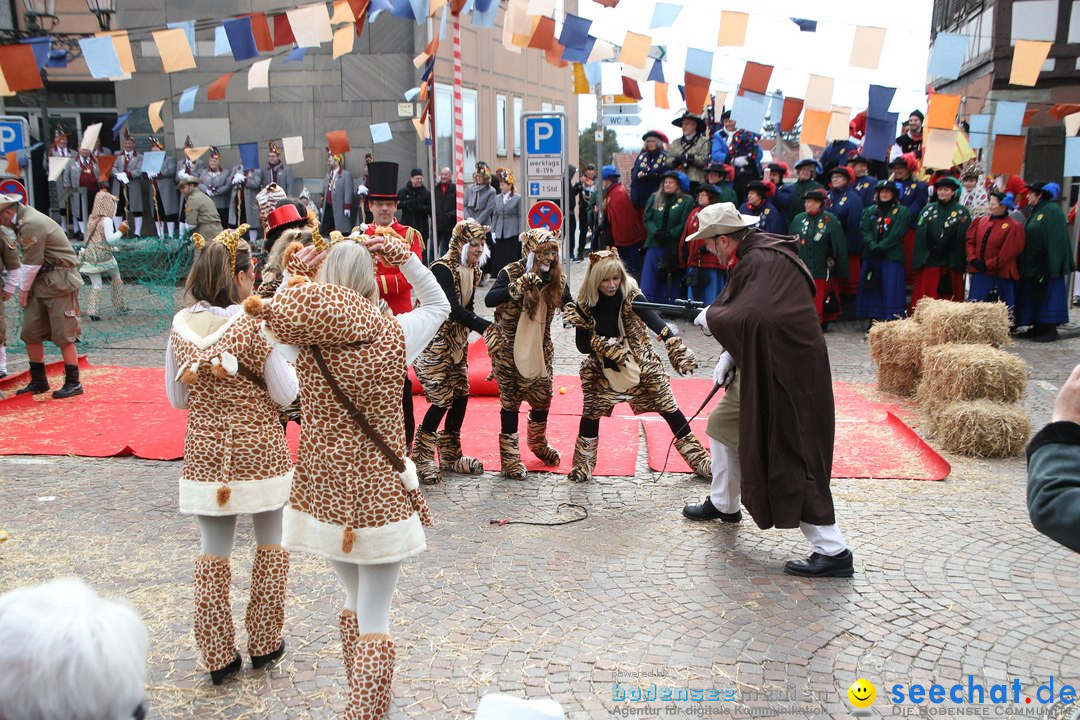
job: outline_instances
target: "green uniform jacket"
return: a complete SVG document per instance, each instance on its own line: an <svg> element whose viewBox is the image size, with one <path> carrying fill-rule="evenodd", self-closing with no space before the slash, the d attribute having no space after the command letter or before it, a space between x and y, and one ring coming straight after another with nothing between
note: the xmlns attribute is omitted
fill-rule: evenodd
<svg viewBox="0 0 1080 720"><path fill-rule="evenodd" d="M832 212L824 211L814 217L806 212L798 214L789 226L789 234L796 236L799 240L799 251L801 257L815 278L846 278L849 273L846 236L838 218ZM830 256L836 263L832 269L827 267L827 260Z"/></svg>
<svg viewBox="0 0 1080 720"><path fill-rule="evenodd" d="M971 221L971 216L969 210L954 200L946 205L936 200L927 204L919 216L915 231L915 240L912 258L912 268L917 269L925 267L947 267L960 272L966 270L966 234Z"/></svg>
<svg viewBox="0 0 1080 720"><path fill-rule="evenodd" d="M730 182L723 181L716 186L720 189L719 198L718 202L729 202L738 206L739 204L735 190Z"/></svg>
<svg viewBox="0 0 1080 720"><path fill-rule="evenodd" d="M32 296L40 298L56 298L78 290L84 284L78 269L78 258L62 228L55 220L31 207L19 204L17 211L17 225L14 229L22 250L22 265L41 266L31 288L20 288L29 290Z"/></svg>
<svg viewBox="0 0 1080 720"><path fill-rule="evenodd" d="M656 204L657 198L663 191L659 191L649 198L644 215L644 224L647 234L644 248L663 248L674 252L681 237L690 213L695 203L686 195L680 192L670 197L658 211Z"/></svg>
<svg viewBox="0 0 1080 720"><path fill-rule="evenodd" d="M909 226L910 216L908 209L897 202L893 204L885 217L881 216L882 210L875 203L863 211L860 227L864 242L863 257L900 262L904 262L903 238Z"/></svg>
<svg viewBox="0 0 1080 720"><path fill-rule="evenodd" d="M1066 421L1051 422L1035 435L1027 448L1028 470L1027 501L1030 519L1035 529L1068 548L1080 553L1080 471L1075 460L1080 449L1080 425Z"/></svg>
<svg viewBox="0 0 1080 720"><path fill-rule="evenodd" d="M1063 277L1074 270L1073 256L1064 213L1056 203L1042 200L1033 207L1025 225L1026 239L1025 248L1017 260L1021 278L1052 278Z"/></svg>
<svg viewBox="0 0 1080 720"><path fill-rule="evenodd" d="M791 199L787 209L787 219L789 223L794 220L795 216L805 211L804 201L804 197L807 192L816 189L826 189L821 184L813 180L802 181L798 180L792 186Z"/></svg>
<svg viewBox="0 0 1080 720"><path fill-rule="evenodd" d="M212 199L199 189L195 189L187 197L185 201L185 222L208 241L212 239L222 232L222 227L217 209Z"/></svg>

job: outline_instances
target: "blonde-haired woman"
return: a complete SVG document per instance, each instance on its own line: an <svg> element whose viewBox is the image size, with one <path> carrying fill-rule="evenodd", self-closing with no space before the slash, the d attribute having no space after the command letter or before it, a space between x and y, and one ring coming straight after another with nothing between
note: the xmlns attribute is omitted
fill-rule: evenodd
<svg viewBox="0 0 1080 720"><path fill-rule="evenodd" d="M263 320L268 333L296 347L304 420L301 430L296 477L285 513L285 546L327 558L345 587L345 602L338 621L350 693L344 717L350 720L384 718L390 703L395 654L389 623L391 603L402 561L426 549L424 526L431 522L412 462L406 459L401 390L408 366L428 344L449 314L450 304L434 276L391 228L379 228L379 234L359 242L334 235L330 250L324 250L321 235L314 245L287 253L286 268L290 277L269 303L252 297L244 305ZM393 317L382 312L370 298L376 292L373 254L388 265L399 267L420 301L416 309Z"/></svg>
<svg viewBox="0 0 1080 720"><path fill-rule="evenodd" d="M646 300L633 278L629 276L616 249L590 253L589 264L576 302L564 306L564 316L576 329L576 345L586 357L581 364L580 373L584 402L569 480L575 483L590 480L597 458L599 419L611 415L613 407L620 402L628 402L635 414L657 412L666 420L675 435L675 447L697 475L711 478L711 459L693 434L671 391L669 378L649 340L648 331L652 330L665 346L671 365L680 374L688 374L699 366L694 354L654 311L635 306Z"/></svg>
<svg viewBox="0 0 1080 720"><path fill-rule="evenodd" d="M112 303L117 315L127 314L129 310L124 303L123 283L113 251L112 244L118 241L128 228L122 222L119 228L114 227L114 218L118 202L118 198L105 190L100 190L95 196L92 210L86 225L86 244L80 255L80 272L88 276L91 282L87 314L92 321L100 320L100 306L102 287L102 275L110 276Z"/></svg>
<svg viewBox="0 0 1080 720"><path fill-rule="evenodd" d="M298 393L297 375L279 348L275 348L263 333L259 322L242 312L241 301L251 294L254 276L250 247L241 238L248 226L224 231L211 241L193 235L199 251L186 282L185 292L192 304L175 316L166 352L166 389L171 405L188 410L184 463L179 486L180 512L195 515L201 532L201 553L195 564L195 636L203 661L215 686L241 668L230 604L231 558L237 514L252 514L257 543L245 623L248 635L248 651L254 667L260 668L284 654L282 630L289 555L281 546L282 509L289 496L293 470L277 408L293 401Z"/></svg>

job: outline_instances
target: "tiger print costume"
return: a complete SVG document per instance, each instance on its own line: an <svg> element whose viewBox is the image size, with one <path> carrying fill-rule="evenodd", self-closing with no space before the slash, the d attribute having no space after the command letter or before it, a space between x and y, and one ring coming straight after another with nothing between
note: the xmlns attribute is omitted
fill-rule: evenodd
<svg viewBox="0 0 1080 720"><path fill-rule="evenodd" d="M546 435L547 415L553 395L553 348L550 332L550 324L556 312L571 299L559 255L559 237L547 230L533 229L521 234L523 259L504 266L485 299L486 306L495 308L495 332L501 350L492 354L493 371L499 387L502 416L502 431L499 436L502 476L514 479L523 479L528 475L520 457L518 437L518 415L521 403L526 400L530 406L527 436L527 444L534 455L549 466L559 465L561 455L548 443ZM523 312L528 305L533 307L533 313ZM541 270L545 261L550 265L547 271Z"/></svg>
<svg viewBox="0 0 1080 720"><path fill-rule="evenodd" d="M415 439L412 454L420 482L431 485L441 481L441 470L473 475L483 473L483 465L476 459L462 456L460 433L466 410L470 389L468 377L468 339L470 331L481 333L489 343L489 351L493 357L496 353L490 321L480 317L473 311L476 288L482 276L481 267L491 253L486 243L488 228L473 220L465 220L454 227L447 252L429 267L451 303L450 315L431 342L414 362L413 366L430 406ZM478 258L471 257L479 247L484 248ZM445 416L446 420L444 431L437 430ZM439 462L434 461L437 446Z"/></svg>
<svg viewBox="0 0 1080 720"><path fill-rule="evenodd" d="M627 401L634 413L655 412L663 416L676 436L675 444L680 453L698 475L711 478L711 462L703 447L692 433L671 391L670 380L648 337L648 330L655 332L658 340L664 342L672 367L681 374L691 373L699 365L691 350L653 310L635 307L635 303L648 301L627 275L615 248L590 254L590 266L585 283L595 280L594 273L602 273L604 277L617 270L621 276L620 285L612 297L599 292L595 305L587 306L581 299L564 307L564 318L576 328L576 345L586 356L579 367L583 396L583 408L572 468L567 478L574 483L590 480L596 462L598 443L599 418L611 415L614 405Z"/></svg>

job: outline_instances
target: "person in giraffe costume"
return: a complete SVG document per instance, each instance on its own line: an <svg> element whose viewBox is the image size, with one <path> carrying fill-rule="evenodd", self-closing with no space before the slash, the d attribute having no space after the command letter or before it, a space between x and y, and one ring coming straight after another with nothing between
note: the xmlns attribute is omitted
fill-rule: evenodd
<svg viewBox="0 0 1080 720"><path fill-rule="evenodd" d="M171 405L188 410L184 460L179 487L180 513L195 515L201 534L201 553L195 563L195 636L204 665L216 686L241 669L230 606L231 560L237 514L251 514L257 543L245 622L252 665L258 669L281 657L285 649L282 634L289 554L282 546L282 509L288 498L294 472L282 425L278 421L278 406L290 404L298 392L297 376L283 351L266 338L259 321L242 312L241 301L251 294L254 276L250 247L241 238L247 226L222 232L210 242L197 233L192 235L198 253L186 283L186 294L193 304L175 315L166 352L166 391Z"/></svg>

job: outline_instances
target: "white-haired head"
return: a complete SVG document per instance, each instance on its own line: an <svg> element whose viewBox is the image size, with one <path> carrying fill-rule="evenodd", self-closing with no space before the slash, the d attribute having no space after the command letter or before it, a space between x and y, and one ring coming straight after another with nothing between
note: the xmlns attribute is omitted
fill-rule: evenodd
<svg viewBox="0 0 1080 720"><path fill-rule="evenodd" d="M63 578L40 585L16 589L0 596L0 717L23 720L127 720L135 716L145 697L146 664L149 642L145 625L130 605L101 598L88 585L76 578Z"/></svg>

